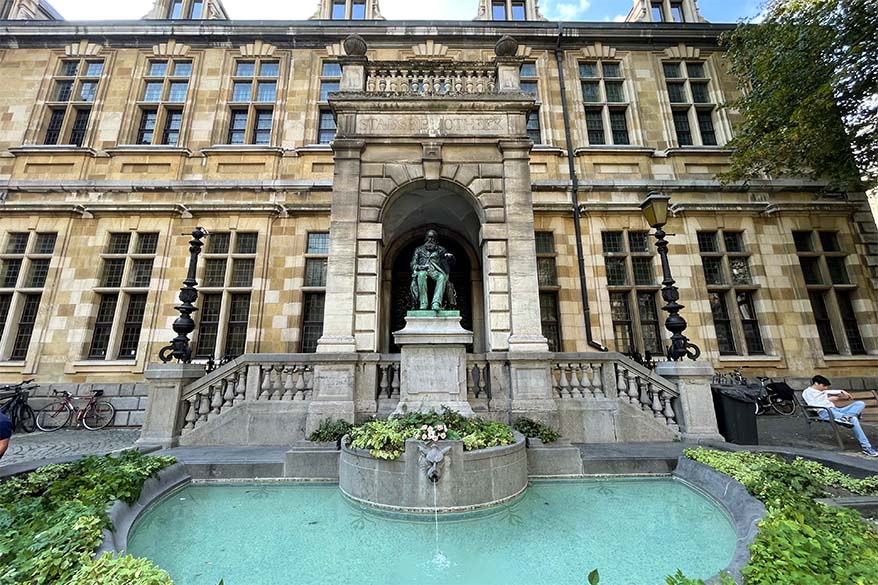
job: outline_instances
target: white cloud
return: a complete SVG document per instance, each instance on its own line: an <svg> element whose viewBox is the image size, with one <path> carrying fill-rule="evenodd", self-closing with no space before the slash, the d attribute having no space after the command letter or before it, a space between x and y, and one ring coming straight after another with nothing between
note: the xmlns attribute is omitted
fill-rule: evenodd
<svg viewBox="0 0 878 585"><path fill-rule="evenodd" d="M626 14L618 14L613 18L613 22L620 23L620 22L624 22L627 16Z"/></svg>
<svg viewBox="0 0 878 585"><path fill-rule="evenodd" d="M589 9L591 5L589 0L579 0L576 2L559 2L555 4L548 2L544 8L544 12L550 20L573 21L584 19L584 13Z"/></svg>

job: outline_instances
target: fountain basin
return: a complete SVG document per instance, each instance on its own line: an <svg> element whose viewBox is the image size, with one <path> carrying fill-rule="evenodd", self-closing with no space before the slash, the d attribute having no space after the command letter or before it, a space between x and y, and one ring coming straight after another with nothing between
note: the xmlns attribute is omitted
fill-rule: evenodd
<svg viewBox="0 0 878 585"><path fill-rule="evenodd" d="M460 512L495 506L514 499L525 491L528 482L525 438L516 432L514 444L466 452L462 441L441 441L435 444L439 450L449 448L439 469L439 479L433 483L427 474L427 465L418 447L425 447L424 442L413 439L407 440L405 452L398 460L384 460L373 457L368 451L354 448L343 442L339 462L339 488L347 498L372 507L409 513L434 513L438 508L440 512Z"/></svg>

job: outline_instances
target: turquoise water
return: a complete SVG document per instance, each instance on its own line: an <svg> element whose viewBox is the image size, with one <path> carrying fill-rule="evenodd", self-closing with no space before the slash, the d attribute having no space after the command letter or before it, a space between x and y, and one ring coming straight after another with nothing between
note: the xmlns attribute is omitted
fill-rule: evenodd
<svg viewBox="0 0 878 585"><path fill-rule="evenodd" d="M151 558L170 573L177 585L215 585L223 578L226 585L402 585L432 583L447 585L548 585L586 584L588 571L598 568L602 585L657 585L680 567L689 577L708 578L726 566L734 553L735 535L728 517L710 499L671 478L644 479L552 481L535 482L519 500L488 512L439 517L438 531L432 517L389 516L364 509L346 500L334 485L292 484L252 484L188 486L147 511L129 537L129 553Z"/></svg>

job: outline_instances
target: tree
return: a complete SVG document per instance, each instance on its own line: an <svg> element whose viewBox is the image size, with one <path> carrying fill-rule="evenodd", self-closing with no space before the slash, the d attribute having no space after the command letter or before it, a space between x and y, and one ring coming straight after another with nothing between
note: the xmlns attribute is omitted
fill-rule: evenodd
<svg viewBox="0 0 878 585"><path fill-rule="evenodd" d="M758 25L742 24L723 38L731 73L736 76L743 96L727 105L740 111L745 120L729 145L735 149L730 170L719 178L726 180L739 180L757 177L795 174L828 181L833 189L858 190L878 184L878 0L771 0L765 8L763 23Z"/></svg>

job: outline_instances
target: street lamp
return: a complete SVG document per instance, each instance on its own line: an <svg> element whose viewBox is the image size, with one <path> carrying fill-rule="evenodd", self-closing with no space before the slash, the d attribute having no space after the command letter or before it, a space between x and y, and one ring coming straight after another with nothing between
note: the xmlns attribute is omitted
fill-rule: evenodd
<svg viewBox="0 0 878 585"><path fill-rule="evenodd" d="M184 287L180 289L179 298L182 304L174 308L180 312L180 316L173 322L173 329L178 335L172 340L171 344L161 349L158 357L165 363L175 359L183 363L191 363L192 352L189 342L188 335L194 331L195 323L190 314L198 310L193 305L197 298L198 292L196 288L197 282L195 278L198 257L204 244L201 240L208 235L207 229L196 227L191 234L193 239L189 243L190 260L187 277L183 282Z"/></svg>
<svg viewBox="0 0 878 585"><path fill-rule="evenodd" d="M680 298L679 293L671 274L668 258L668 243L665 239L667 234L662 229L667 222L669 196L659 192L650 192L640 207L649 225L655 229L656 247L661 259L663 278L661 291L663 299L667 304L661 308L668 313L665 325L666 329L672 333L671 344L667 350L667 358L672 361L678 361L686 357L695 360L700 356L701 350L682 334L687 325L685 319L679 315L680 310L685 307L677 302Z"/></svg>

